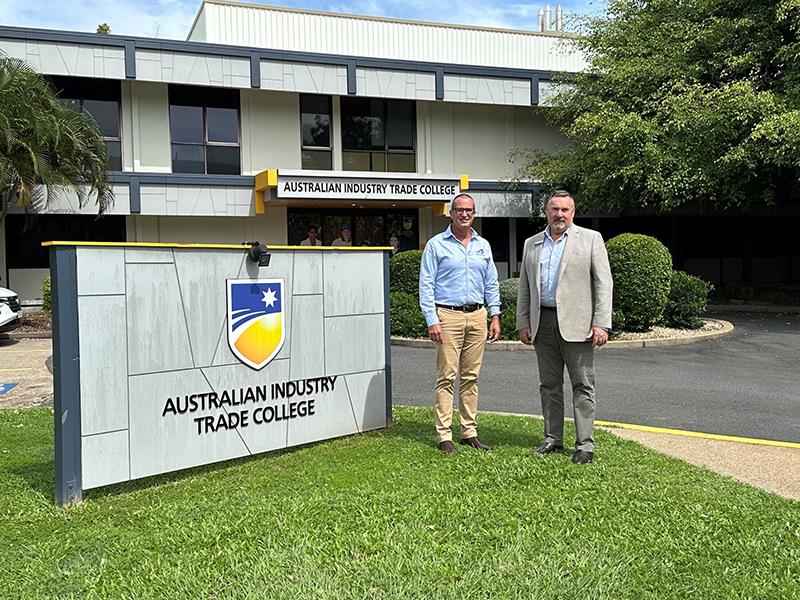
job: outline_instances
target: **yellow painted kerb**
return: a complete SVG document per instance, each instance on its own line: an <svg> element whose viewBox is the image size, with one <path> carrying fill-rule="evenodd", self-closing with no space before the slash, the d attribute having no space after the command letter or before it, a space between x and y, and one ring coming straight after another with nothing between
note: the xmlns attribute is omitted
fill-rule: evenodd
<svg viewBox="0 0 800 600"><path fill-rule="evenodd" d="M724 435L650 426L596 420L595 425L614 428L628 429L656 433L659 433L689 437L751 444L800 449L800 443L754 438Z"/></svg>

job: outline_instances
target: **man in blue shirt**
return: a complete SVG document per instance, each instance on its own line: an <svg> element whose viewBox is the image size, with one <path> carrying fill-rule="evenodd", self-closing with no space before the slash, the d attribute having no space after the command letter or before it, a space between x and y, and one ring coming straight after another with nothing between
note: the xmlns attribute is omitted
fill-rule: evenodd
<svg viewBox="0 0 800 600"><path fill-rule="evenodd" d="M453 388L456 375L460 375L459 404L461 443L476 449L491 450L477 436L476 424L478 389L477 383L486 341L495 342L500 336L500 302L498 278L489 243L472 228L475 215L474 199L466 193L454 197L450 210L451 224L444 232L433 237L427 244L422 256L419 286L420 306L427 323L430 339L437 344L436 368L437 374L435 406L436 410L436 429L440 451L447 453L455 452L451 429L453 405ZM491 321L487 330L487 306Z"/></svg>

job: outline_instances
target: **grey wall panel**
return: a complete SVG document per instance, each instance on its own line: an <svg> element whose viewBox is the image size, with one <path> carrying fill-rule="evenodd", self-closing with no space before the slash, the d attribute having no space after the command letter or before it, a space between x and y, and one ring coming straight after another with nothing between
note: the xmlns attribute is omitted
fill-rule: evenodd
<svg viewBox="0 0 800 600"><path fill-rule="evenodd" d="M298 252L295 254L294 273L294 281L293 292L295 295L302 294L322 294L322 252Z"/></svg>
<svg viewBox="0 0 800 600"><path fill-rule="evenodd" d="M214 433L198 434L198 427L194 419L209 416L217 418L226 412L224 408L214 408L181 414L168 413L162 416L168 398L211 392L211 387L199 369L134 376L130 378L130 401L131 419L130 432L131 454L131 477L136 478L190 467L247 455L247 447L236 430L218 431ZM199 437L205 438L200 444Z"/></svg>
<svg viewBox="0 0 800 600"><path fill-rule="evenodd" d="M385 402L386 394L386 371L374 371L376 372L361 373L344 376L351 399L351 403L359 431L366 431L386 427L387 414Z"/></svg>
<svg viewBox="0 0 800 600"><path fill-rule="evenodd" d="M349 392L342 377L339 377L336 383L334 392L319 397L314 399L314 418L288 420L288 445L291 446L356 433L358 429L352 406Z"/></svg>
<svg viewBox="0 0 800 600"><path fill-rule="evenodd" d="M98 366L90 369L82 369L80 374L81 396L81 433L86 435L128 428L127 381L127 340L125 295L113 296L78 296L79 325L84 331L98 328L108 331L110 335L82 335L80 339L80 355L82 363Z"/></svg>
<svg viewBox="0 0 800 600"><path fill-rule="evenodd" d="M130 479L130 467L128 437L128 431L124 430L82 437L81 442L81 447L83 478L82 483L84 490L120 482Z"/></svg>
<svg viewBox="0 0 800 600"><path fill-rule="evenodd" d="M130 374L134 374L190 368L194 365L188 337L186 317L177 279L175 266L171 264L128 264L126 269L128 330L132 333L128 336L128 361Z"/></svg>
<svg viewBox="0 0 800 600"><path fill-rule="evenodd" d="M398 98L402 99L435 100L435 74L430 72L378 69L356 68L357 95L371 97Z"/></svg>
<svg viewBox="0 0 800 600"><path fill-rule="evenodd" d="M120 79L125 79L124 56L124 49L86 44L77 44L24 40L0 39L0 49L8 55L25 61L37 71L45 74Z"/></svg>
<svg viewBox="0 0 800 600"><path fill-rule="evenodd" d="M320 367L324 364L324 349L323 336L324 332L320 326L323 316L323 297L319 295L309 295L305 296L295 296L293 300L293 316L290 329L292 351L290 379L313 377L322 372Z"/></svg>
<svg viewBox="0 0 800 600"><path fill-rule="evenodd" d="M383 256L379 252L366 254L359 252L342 251L340 252L324 252L323 257L324 289L325 299L325 317L333 316L383 312L384 308L382 274L383 268Z"/></svg>
<svg viewBox="0 0 800 600"><path fill-rule="evenodd" d="M77 248L77 267L78 287L80 295L119 294L125 294L124 267L124 253L115 249L101 249Z"/></svg>
<svg viewBox="0 0 800 600"><path fill-rule="evenodd" d="M490 77L452 75L444 74L444 100L449 102L531 106L531 80Z"/></svg>
<svg viewBox="0 0 800 600"><path fill-rule="evenodd" d="M212 387L218 394L225 390L239 389L243 386L269 386L274 382L283 382L289 380L289 359L273 361L260 371L255 371L240 363L228 366L204 368L203 372ZM258 410L268 406L275 407L282 403L280 399L271 398L265 402L249 403L241 405L241 409L249 411L248 426L239 430L250 453L259 453L286 447L288 420L272 420L266 423L264 417L258 417Z"/></svg>
<svg viewBox="0 0 800 600"><path fill-rule="evenodd" d="M124 249L125 253L125 260L127 264L142 263L157 263L172 264L174 261L172 249L128 247Z"/></svg>
<svg viewBox="0 0 800 600"><path fill-rule="evenodd" d="M246 257L244 252L239 253L231 252L222 253L214 250L199 250L177 249L174 254L181 294L183 300L195 368L211 365L221 335L225 335L226 315L226 279L236 277Z"/></svg>
<svg viewBox="0 0 800 600"><path fill-rule="evenodd" d="M137 80L208 86L250 88L250 59L210 55L165 51L136 49L136 66Z"/></svg>
<svg viewBox="0 0 800 600"><path fill-rule="evenodd" d="M382 313L373 315L361 315L345 317L325 317L325 343L326 375L335 375L356 372L382 370L385 366L384 329L384 318Z"/></svg>
<svg viewBox="0 0 800 600"><path fill-rule="evenodd" d="M341 95L347 95L347 71L345 66L268 60L261 60L261 88L266 90Z"/></svg>

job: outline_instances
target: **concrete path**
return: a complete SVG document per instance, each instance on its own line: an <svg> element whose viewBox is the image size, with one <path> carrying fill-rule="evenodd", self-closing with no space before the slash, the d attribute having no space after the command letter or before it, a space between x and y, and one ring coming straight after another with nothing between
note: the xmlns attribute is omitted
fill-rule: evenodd
<svg viewBox="0 0 800 600"><path fill-rule="evenodd" d="M52 341L48 339L28 339L16 340L0 339L0 383L16 383L17 385L8 392L0 396L0 408L18 408L34 406L44 406L52 403L53 393L53 383L52 376L45 363L52 353Z"/></svg>

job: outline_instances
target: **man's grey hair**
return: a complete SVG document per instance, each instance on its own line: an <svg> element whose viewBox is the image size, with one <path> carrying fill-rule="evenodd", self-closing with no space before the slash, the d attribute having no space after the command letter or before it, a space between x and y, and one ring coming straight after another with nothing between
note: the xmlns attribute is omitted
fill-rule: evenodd
<svg viewBox="0 0 800 600"><path fill-rule="evenodd" d="M454 207L455 202L460 198L467 198L472 201L473 207L474 210L475 206L475 201L473 197L469 194L467 193L460 193L454 197L450 204L450 208L448 209L452 210Z"/></svg>
<svg viewBox="0 0 800 600"><path fill-rule="evenodd" d="M559 190L554 191L548 196L546 200L543 204L544 209L552 199L557 198L569 198L572 202L574 210L575 207L575 202L574 198L571 193L565 190Z"/></svg>

